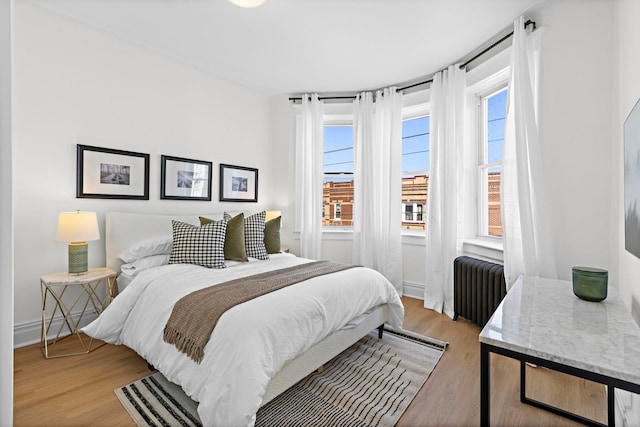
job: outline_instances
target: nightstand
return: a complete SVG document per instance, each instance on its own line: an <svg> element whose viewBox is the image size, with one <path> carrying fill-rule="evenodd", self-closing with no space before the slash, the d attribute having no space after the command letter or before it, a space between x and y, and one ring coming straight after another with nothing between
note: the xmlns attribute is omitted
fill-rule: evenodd
<svg viewBox="0 0 640 427"><path fill-rule="evenodd" d="M82 274L70 274L66 272L60 272L41 276L42 311L41 349L45 358L52 358L90 353L94 338L83 339L79 331L82 319L88 309L100 314L117 294L116 272L109 268L92 268ZM79 340L81 347L79 351L53 355L51 351L57 343L66 338L74 336ZM58 311L62 317L60 324L54 338L48 338L52 324ZM50 300L53 305L53 310L47 320L47 304ZM60 336L66 329L70 334ZM98 289L104 282L105 290ZM100 295L104 291L104 298Z"/></svg>

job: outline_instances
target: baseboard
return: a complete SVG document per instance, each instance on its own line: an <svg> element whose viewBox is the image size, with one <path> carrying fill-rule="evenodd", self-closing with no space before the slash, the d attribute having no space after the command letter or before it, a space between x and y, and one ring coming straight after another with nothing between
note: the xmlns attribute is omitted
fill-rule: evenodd
<svg viewBox="0 0 640 427"><path fill-rule="evenodd" d="M424 284L414 282L404 281L403 284L403 296L414 298L422 300L424 299Z"/></svg>
<svg viewBox="0 0 640 427"><path fill-rule="evenodd" d="M39 319L38 321L27 322L14 326L14 349L41 342L41 331L42 323ZM54 338L57 332L63 323L63 318L61 314L57 316L55 316L49 329L49 333L48 338ZM84 327L98 317L94 310L91 311L87 310L84 315L80 323L79 327ZM80 316L80 312L72 313L74 321ZM62 335L69 333L66 327L64 327Z"/></svg>

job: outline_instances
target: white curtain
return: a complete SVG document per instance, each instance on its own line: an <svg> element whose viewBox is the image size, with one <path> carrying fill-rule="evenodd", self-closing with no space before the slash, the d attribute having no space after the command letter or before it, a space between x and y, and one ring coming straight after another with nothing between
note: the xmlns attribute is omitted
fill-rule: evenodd
<svg viewBox="0 0 640 427"><path fill-rule="evenodd" d="M391 282L401 295L403 289L401 223L401 187L402 95L398 93L394 87L377 91L374 105L373 95L369 92L359 95L354 102L354 144L355 166L353 263L378 270Z"/></svg>
<svg viewBox="0 0 640 427"><path fill-rule="evenodd" d="M436 74L431 87L431 114L430 163L426 227L426 279L424 297L424 307L435 310L453 317L454 313L453 300L453 262L459 251L459 228L458 223L460 194L461 190L463 167L462 147L464 135L464 125L466 74L465 70L461 70L458 65L452 65L445 70Z"/></svg>
<svg viewBox="0 0 640 427"><path fill-rule="evenodd" d="M302 114L298 117L296 143L296 210L297 222L300 233L300 255L305 258L320 260L322 245L322 227L323 155L324 137L323 104L318 98L318 94L310 95L305 94L302 98Z"/></svg>
<svg viewBox="0 0 640 427"><path fill-rule="evenodd" d="M503 155L503 166L501 190L505 275L508 289L521 274L556 278L555 260L545 213L546 209L542 187L542 171L540 162L537 117L537 84L540 48L540 30L527 35L524 25L524 17L515 20L512 50L511 73L508 91L508 98Z"/></svg>

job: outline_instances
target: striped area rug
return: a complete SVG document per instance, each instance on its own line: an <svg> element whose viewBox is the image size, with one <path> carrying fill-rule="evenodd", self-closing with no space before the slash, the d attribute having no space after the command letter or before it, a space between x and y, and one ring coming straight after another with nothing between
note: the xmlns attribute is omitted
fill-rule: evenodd
<svg viewBox="0 0 640 427"><path fill-rule="evenodd" d="M372 332L326 364L321 372L314 372L260 409L257 414L256 425L261 427L274 426L394 426L431 373L444 351L446 342L406 332L385 331L383 338L377 339L377 331ZM180 387L170 382L159 372L115 390L116 395L138 426L162 425L171 426L201 426L197 411L197 403L186 396Z"/></svg>

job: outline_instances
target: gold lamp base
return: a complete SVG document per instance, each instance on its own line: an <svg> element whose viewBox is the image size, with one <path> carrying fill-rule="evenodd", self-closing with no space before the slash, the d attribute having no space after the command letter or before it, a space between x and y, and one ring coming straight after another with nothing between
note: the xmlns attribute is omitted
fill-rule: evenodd
<svg viewBox="0 0 640 427"><path fill-rule="evenodd" d="M69 244L68 259L69 263L68 268L68 272L71 274L80 274L84 273L88 271L88 246L87 242L73 242Z"/></svg>

